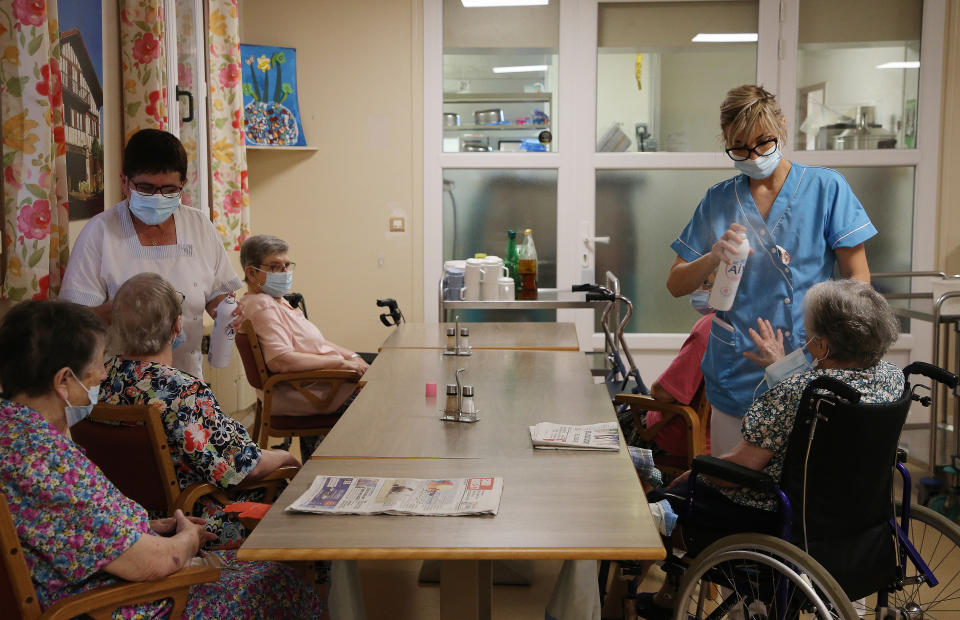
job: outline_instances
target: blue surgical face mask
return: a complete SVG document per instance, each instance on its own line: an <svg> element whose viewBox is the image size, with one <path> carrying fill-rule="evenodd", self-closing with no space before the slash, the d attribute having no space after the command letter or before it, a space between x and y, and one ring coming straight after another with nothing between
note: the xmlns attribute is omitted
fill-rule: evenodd
<svg viewBox="0 0 960 620"><path fill-rule="evenodd" d="M715 310L711 307L710 307L708 302L710 291L702 289L698 289L691 293L689 301L692 307L702 315L707 315Z"/></svg>
<svg viewBox="0 0 960 620"><path fill-rule="evenodd" d="M176 335L172 343L172 349L176 350L178 346L179 346L186 342L185 330L181 328Z"/></svg>
<svg viewBox="0 0 960 620"><path fill-rule="evenodd" d="M781 381L787 377L794 374L815 368L816 363L821 360L810 361L805 352L813 337L811 337L804 345L774 363L767 366L764 373L766 382L769 388L772 388Z"/></svg>
<svg viewBox="0 0 960 620"><path fill-rule="evenodd" d="M293 275L291 271L277 273L271 272L266 272L266 279L264 283L261 287L261 290L272 297L278 298L290 291L292 285Z"/></svg>
<svg viewBox="0 0 960 620"><path fill-rule="evenodd" d="M148 225L158 225L171 217L180 204L180 197L167 198L160 194L146 195L140 193L135 190L131 190L129 201L129 207L132 213L141 221Z"/></svg>
<svg viewBox="0 0 960 620"><path fill-rule="evenodd" d="M98 403L100 385L96 384L88 389L70 368L70 371L74 378L88 393L89 404L80 406L71 406L68 399L65 409L66 419L68 428L80 421L89 415L92 409Z"/></svg>
<svg viewBox="0 0 960 620"><path fill-rule="evenodd" d="M762 157L740 161L734 161L734 166L742 173L753 179L764 179L770 176L780 163L782 156L779 146L776 146L773 152Z"/></svg>

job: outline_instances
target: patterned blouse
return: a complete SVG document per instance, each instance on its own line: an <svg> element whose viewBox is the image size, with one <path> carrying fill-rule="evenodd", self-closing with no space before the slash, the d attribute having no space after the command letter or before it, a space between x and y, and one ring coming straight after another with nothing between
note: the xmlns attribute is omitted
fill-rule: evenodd
<svg viewBox="0 0 960 620"><path fill-rule="evenodd" d="M0 399L0 488L7 499L41 608L46 609L60 599L120 581L101 569L129 549L143 535L153 535L145 509L123 495L76 446L31 408ZM199 619L279 617L283 618L317 618L324 604L292 568L271 562L237 562L230 551L220 553L224 564L219 581L192 587L184 613L184 618ZM169 617L170 607L165 600L120 608L113 613L114 620L135 620Z"/></svg>
<svg viewBox="0 0 960 620"><path fill-rule="evenodd" d="M222 412L211 390L205 383L178 369L157 363L125 360L115 357L107 363L107 378L101 385L100 402L122 405L147 404L159 407L163 412L162 419L176 475L181 489L198 482L206 482L227 489L241 482L259 463L261 450L240 423ZM218 536L218 540L208 544L209 548L217 547L232 548L239 546L248 534L241 524L223 513L221 504L209 496L198 501L195 514L207 519L207 529ZM262 501L262 490L231 494L234 501ZM169 515L150 515L155 518Z"/></svg>
<svg viewBox="0 0 960 620"><path fill-rule="evenodd" d="M741 433L746 442L773 452L771 459L762 471L778 482L781 476L789 439L803 391L813 379L825 375L838 379L861 392L863 403L879 403L895 401L901 397L904 389L904 378L901 369L887 361L880 361L877 365L866 369L825 369L804 371L787 377L753 403L743 418ZM768 510L778 510L779 502L774 496L758 491L742 488L716 487L733 501L746 506Z"/></svg>

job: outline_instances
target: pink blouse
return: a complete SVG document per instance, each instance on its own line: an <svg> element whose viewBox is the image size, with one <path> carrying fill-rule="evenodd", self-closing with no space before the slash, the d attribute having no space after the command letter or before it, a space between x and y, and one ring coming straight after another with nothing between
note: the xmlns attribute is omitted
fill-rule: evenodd
<svg viewBox="0 0 960 620"><path fill-rule="evenodd" d="M323 355L343 359L337 351L327 343L319 329L305 317L299 309L293 309L284 298L277 299L263 293L246 293L239 301L242 308L244 318L251 320L253 327L263 351L265 361L268 365L272 360L281 355L292 351L296 352Z"/></svg>

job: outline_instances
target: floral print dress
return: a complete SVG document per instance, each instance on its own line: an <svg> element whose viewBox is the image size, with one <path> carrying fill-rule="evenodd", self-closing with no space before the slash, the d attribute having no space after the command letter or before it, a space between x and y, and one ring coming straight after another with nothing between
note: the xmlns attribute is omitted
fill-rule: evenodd
<svg viewBox="0 0 960 620"><path fill-rule="evenodd" d="M778 482L781 477L790 434L792 430L803 391L812 380L821 376L828 376L841 381L862 393L861 403L881 403L894 401L902 397L904 386L903 370L892 364L883 360L868 369L822 369L799 372L786 378L753 402L743 419L741 433L746 442L773 452L771 459L762 471ZM780 502L772 495L759 491L739 487L735 488L716 486L722 493L738 504L765 510L776 510ZM713 487L709 479L704 480Z"/></svg>
<svg viewBox="0 0 960 620"><path fill-rule="evenodd" d="M226 490L239 483L256 467L261 457L260 449L240 423L222 412L212 392L205 383L178 369L158 363L126 360L115 357L107 364L108 376L101 385L100 402L121 405L147 404L160 409L175 472L181 489L195 483L210 483ZM224 513L222 504L208 496L199 500L194 511L195 515L207 519L207 529L218 537L208 544L207 548L237 548L249 533L241 524ZM263 490L231 493L231 498L237 501L264 501ZM170 515L158 514L150 517L158 518Z"/></svg>
<svg viewBox="0 0 960 620"><path fill-rule="evenodd" d="M31 408L0 399L0 489L7 500L41 607L45 609L60 599L120 581L102 569L136 543L144 535L154 535L145 509L123 495L83 453L80 449ZM221 553L224 564L219 581L192 587L183 617L193 619L218 618L316 618L322 610L322 600L291 568L271 562L237 562L230 551ZM114 619L166 618L170 611L169 603L161 601L116 609Z"/></svg>

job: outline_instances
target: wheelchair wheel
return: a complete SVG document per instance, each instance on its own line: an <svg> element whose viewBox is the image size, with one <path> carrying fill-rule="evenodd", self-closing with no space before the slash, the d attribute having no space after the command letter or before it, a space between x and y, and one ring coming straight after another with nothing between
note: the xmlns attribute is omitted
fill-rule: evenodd
<svg viewBox="0 0 960 620"><path fill-rule="evenodd" d="M715 620L741 618L748 620L796 620L817 619L858 620L857 615L842 589L823 567L800 549L780 538L757 534L738 534L718 540L704 550L685 573L677 600L675 620L706 619Z"/></svg>
<svg viewBox="0 0 960 620"><path fill-rule="evenodd" d="M934 588L924 584L905 585L902 589L888 592L888 609L898 615L888 613L886 617L895 617L907 620L960 617L960 527L941 514L923 506L912 505L908 538L939 582ZM871 596L866 600L867 616L873 618L877 597ZM907 560L905 574L908 581L919 573L913 563ZM902 511L899 500L896 504L896 514L898 519Z"/></svg>

